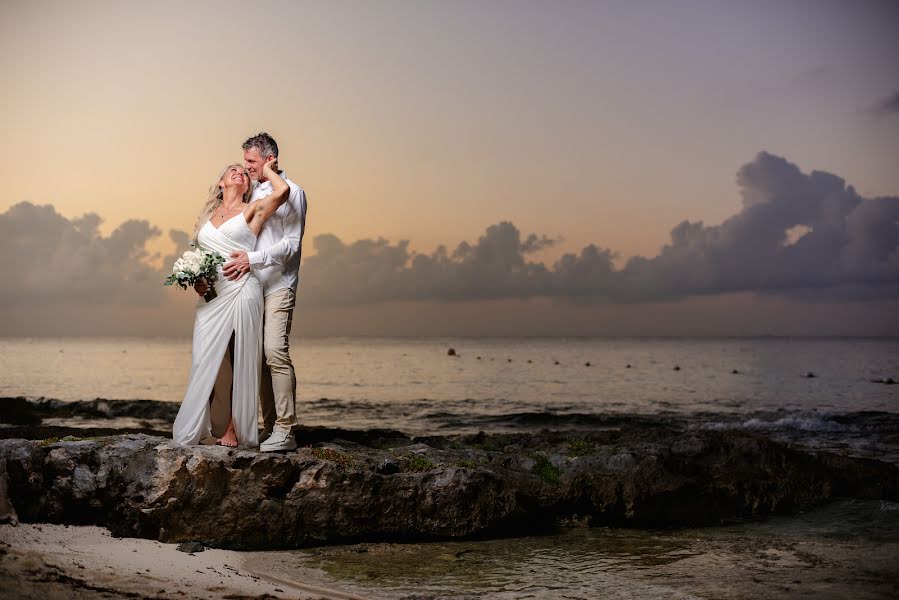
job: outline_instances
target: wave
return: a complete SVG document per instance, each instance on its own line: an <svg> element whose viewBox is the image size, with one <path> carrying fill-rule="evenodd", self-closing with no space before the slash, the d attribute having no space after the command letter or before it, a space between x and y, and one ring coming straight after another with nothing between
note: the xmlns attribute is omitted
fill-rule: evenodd
<svg viewBox="0 0 899 600"><path fill-rule="evenodd" d="M859 411L843 413L834 413L818 411L804 411L788 414L779 411L775 413L756 413L747 419L745 415L718 415L710 413L695 416L694 427L703 429L720 430L732 428L763 432L829 433L842 433L853 434L872 431L889 432L899 432L899 413L876 411Z"/></svg>
<svg viewBox="0 0 899 600"><path fill-rule="evenodd" d="M771 421L759 418L750 419L742 423L742 428L749 430L772 431L794 430L808 432L855 432L859 430L858 426L836 422L827 417L794 415Z"/></svg>

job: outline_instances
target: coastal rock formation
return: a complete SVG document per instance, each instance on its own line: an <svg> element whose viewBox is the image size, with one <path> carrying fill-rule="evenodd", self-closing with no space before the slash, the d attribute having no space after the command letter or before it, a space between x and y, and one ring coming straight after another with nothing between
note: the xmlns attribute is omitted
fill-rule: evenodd
<svg viewBox="0 0 899 600"><path fill-rule="evenodd" d="M156 420L173 422L180 407L178 403L143 400L112 400L101 398L77 401L63 401L55 399L41 399L30 401L23 397L0 397L0 422L16 424L30 424L39 423L41 419L51 417L56 419L70 417L112 419L121 417L130 419L151 421Z"/></svg>
<svg viewBox="0 0 899 600"><path fill-rule="evenodd" d="M787 513L841 496L899 500L899 467L879 461L799 450L747 431L687 431L657 427L630 433L612 430L409 438L399 432L386 430L356 431L306 427L299 432L300 447L295 453L269 454L212 446L180 447L160 436L125 434L68 440L0 439L0 483L6 481L7 500L21 521L103 525L119 536L143 537L171 542L196 541L208 546L244 549L272 548L367 540L414 540L533 532L561 523L658 527L712 524L776 513Z"/></svg>

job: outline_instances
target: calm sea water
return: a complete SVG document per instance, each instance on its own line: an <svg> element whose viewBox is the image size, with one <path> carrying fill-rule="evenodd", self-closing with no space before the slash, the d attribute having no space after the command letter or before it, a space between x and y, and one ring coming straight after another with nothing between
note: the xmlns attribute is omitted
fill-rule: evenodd
<svg viewBox="0 0 899 600"><path fill-rule="evenodd" d="M330 338L292 340L291 354L298 373L298 410L307 425L382 426L387 418L394 426L415 433L439 427L447 430L483 427L491 415L550 411L557 413L722 413L749 414L761 411L898 411L899 387L871 383L889 376L899 381L899 339L806 339L784 338L699 339L577 339L555 338L519 339L456 339ZM0 396L39 396L69 400L101 398L182 401L190 364L190 340L125 338L75 339L0 339ZM451 347L459 356L447 356Z"/></svg>

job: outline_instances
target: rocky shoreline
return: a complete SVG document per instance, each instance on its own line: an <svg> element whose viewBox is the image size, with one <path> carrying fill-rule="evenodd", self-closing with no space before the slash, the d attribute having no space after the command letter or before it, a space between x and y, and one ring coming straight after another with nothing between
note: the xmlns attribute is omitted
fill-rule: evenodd
<svg viewBox="0 0 899 600"><path fill-rule="evenodd" d="M197 541L211 547L238 549L286 548L364 541L400 541L517 535L539 532L558 525L670 527L716 524L774 514L787 514L841 497L899 500L899 467L884 462L792 447L756 433L733 430L688 430L659 421L630 426L595 427L588 430L410 437L398 431L299 428L297 452L270 454L212 446L178 447L159 430L130 431L49 426L34 421L0 429L0 520L105 526L115 535L171 542ZM36 403L24 400L14 403L26 411Z"/></svg>

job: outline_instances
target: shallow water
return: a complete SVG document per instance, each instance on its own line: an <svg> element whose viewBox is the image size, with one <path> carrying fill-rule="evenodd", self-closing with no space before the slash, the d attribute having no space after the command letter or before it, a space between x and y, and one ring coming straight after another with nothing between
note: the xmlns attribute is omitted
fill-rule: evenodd
<svg viewBox="0 0 899 600"><path fill-rule="evenodd" d="M247 557L247 567L288 579L312 580L371 598L389 599L538 598L646 598L894 598L899 591L899 503L845 500L793 517L781 517L723 527L660 531L605 528L571 528L550 535L497 540L400 544L362 544L295 551L253 553Z"/></svg>

